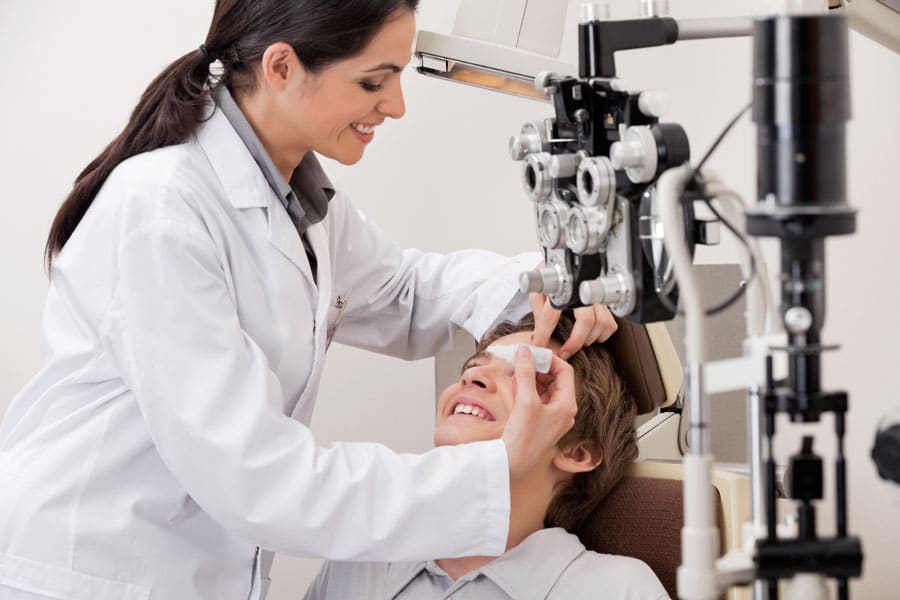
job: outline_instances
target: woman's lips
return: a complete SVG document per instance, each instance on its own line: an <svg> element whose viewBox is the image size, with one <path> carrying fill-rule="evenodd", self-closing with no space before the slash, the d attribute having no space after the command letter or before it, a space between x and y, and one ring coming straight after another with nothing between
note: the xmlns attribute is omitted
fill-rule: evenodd
<svg viewBox="0 0 900 600"><path fill-rule="evenodd" d="M378 124L354 123L348 127L359 140L365 144L370 143L374 137L374 131Z"/></svg>

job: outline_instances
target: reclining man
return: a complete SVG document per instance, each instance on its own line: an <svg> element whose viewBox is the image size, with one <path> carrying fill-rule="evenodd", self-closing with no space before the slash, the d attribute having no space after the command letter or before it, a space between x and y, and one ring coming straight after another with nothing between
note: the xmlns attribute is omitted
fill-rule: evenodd
<svg viewBox="0 0 900 600"><path fill-rule="evenodd" d="M308 591L305 600L326 600L513 599L574 600L604 598L620 600L661 600L669 597L649 566L637 559L589 552L572 533L618 482L638 454L635 427L635 405L606 347L596 344L581 350L568 360L574 369L578 410L574 426L541 462L511 487L510 533L506 551L501 557L467 557L415 562L389 563L327 562ZM517 324L503 323L485 336L473 356L465 364L459 381L441 393L436 420L435 442L437 446L500 438L514 402L517 377L533 377L529 361L517 361L516 367L486 350L493 344L530 344L533 322L530 315ZM551 347L556 352L571 331L573 322L565 312L552 336ZM537 375L538 391L548 381Z"/></svg>

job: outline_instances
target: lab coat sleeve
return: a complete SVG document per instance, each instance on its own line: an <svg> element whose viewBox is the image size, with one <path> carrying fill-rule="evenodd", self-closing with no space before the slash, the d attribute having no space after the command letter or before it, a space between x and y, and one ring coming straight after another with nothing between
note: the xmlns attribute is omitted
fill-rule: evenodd
<svg viewBox="0 0 900 600"><path fill-rule="evenodd" d="M495 324L505 320L517 321L530 310L527 296L518 291L519 274L534 269L541 259L540 253L526 253L512 258L481 250L465 250L444 255L403 248L388 238L381 229L350 204L342 194L337 194L329 209L338 222L335 244L335 294L344 294L348 304L332 339L338 342L407 359L423 358L447 349L454 328L463 328L478 340Z"/></svg>
<svg viewBox="0 0 900 600"><path fill-rule="evenodd" d="M361 443L317 447L308 428L281 413L282 390L260 347L241 329L220 254L205 230L177 223L152 221L141 225L119 243L118 283L103 338L126 383L134 394L155 446L165 464L200 507L230 531L259 546L282 553L346 560L405 560L464 555L500 555L505 548L509 517L508 459L502 440L435 449L423 455L398 454L381 445Z"/></svg>

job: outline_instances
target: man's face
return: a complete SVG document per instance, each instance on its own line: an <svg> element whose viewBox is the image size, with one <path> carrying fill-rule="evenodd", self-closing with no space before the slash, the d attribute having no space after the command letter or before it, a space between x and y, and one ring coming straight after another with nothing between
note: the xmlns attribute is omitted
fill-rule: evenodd
<svg viewBox="0 0 900 600"><path fill-rule="evenodd" d="M445 389L440 398L438 405L435 434L435 445L439 446L497 439L501 438L506 423L514 407L515 383L513 365L488 353L475 354L465 364L459 381ZM529 344L531 340L531 331L524 331L498 338L493 344ZM556 353L559 349L559 344L553 341L550 346Z"/></svg>

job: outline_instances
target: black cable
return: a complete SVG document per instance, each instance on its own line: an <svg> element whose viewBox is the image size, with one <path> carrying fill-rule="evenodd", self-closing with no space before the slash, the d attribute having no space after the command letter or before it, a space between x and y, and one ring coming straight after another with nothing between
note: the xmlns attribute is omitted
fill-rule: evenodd
<svg viewBox="0 0 900 600"><path fill-rule="evenodd" d="M744 295L749 284L757 274L757 270L756 259L750 247L748 240L739 232L735 226L723 217L713 205L709 197L704 197L703 201L713 213L725 226L741 243L744 247L748 255L750 271L738 289L733 295L721 303L707 310L705 315L710 316L717 314L726 310L736 302Z"/></svg>
<svg viewBox="0 0 900 600"><path fill-rule="evenodd" d="M704 311L705 316L713 316L725 311L732 306L744 295L749 284L757 274L757 267L755 258L746 239L731 222L726 219L712 204L711 199L704 195L701 199L716 217L739 241L748 253L750 265L750 271L746 278L742 280L737 290L725 300ZM684 312L676 307L665 294L657 294L661 304L669 310L683 316ZM702 180L696 173L694 181L703 186Z"/></svg>
<svg viewBox="0 0 900 600"><path fill-rule="evenodd" d="M695 172L699 172L716 149L725 137L741 118L751 107L753 103L749 103L742 108L723 130L716 139L700 161L695 169Z"/></svg>
<svg viewBox="0 0 900 600"><path fill-rule="evenodd" d="M705 190L705 182L700 174L700 170L733 127L750 108L753 104L747 103L726 126L718 136L693 171L690 184L696 187L701 196L701 200L705 203L710 210L739 241L748 253L750 265L750 272L746 279L742 279L741 283L736 291L725 300L704 311L706 316L713 316L726 310L736 303L745 293L749 284L757 274L756 260L747 240L737 229L733 224L723 217L721 213L715 208ZM659 302L668 310L682 316L684 312L680 310L671 302L666 294L658 293Z"/></svg>

